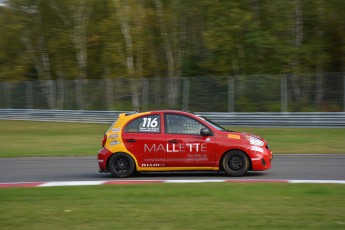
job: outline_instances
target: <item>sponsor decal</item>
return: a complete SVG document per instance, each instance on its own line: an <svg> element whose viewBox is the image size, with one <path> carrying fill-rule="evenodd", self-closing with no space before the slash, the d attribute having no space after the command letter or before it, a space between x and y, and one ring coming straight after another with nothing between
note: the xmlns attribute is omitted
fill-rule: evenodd
<svg viewBox="0 0 345 230"><path fill-rule="evenodd" d="M115 141L110 142L110 145L117 145L122 143L120 142L115 140Z"/></svg>
<svg viewBox="0 0 345 230"><path fill-rule="evenodd" d="M111 139L115 139L119 137L119 135L117 134L111 134L111 136L110 134L108 138Z"/></svg>
<svg viewBox="0 0 345 230"><path fill-rule="evenodd" d="M158 151L168 152L207 152L207 149L206 144L202 143L187 143L185 144L165 144L167 145L159 144L160 145L154 144L150 145L146 144L144 144L144 152L160 152Z"/></svg>
<svg viewBox="0 0 345 230"><path fill-rule="evenodd" d="M140 127L139 132L152 132L159 133L160 131L160 129L159 128L149 127Z"/></svg>
<svg viewBox="0 0 345 230"><path fill-rule="evenodd" d="M230 134L228 134L228 138L235 139L240 139L240 135Z"/></svg>
<svg viewBox="0 0 345 230"><path fill-rule="evenodd" d="M204 161L208 161L209 159L208 160L208 155L204 153L205 154L201 154L197 153L198 154L192 153L194 154L187 154L187 158L190 158L188 159L192 158L191 161L197 162Z"/></svg>
<svg viewBox="0 0 345 230"><path fill-rule="evenodd" d="M264 151L261 147L255 146L251 146L251 150L263 153Z"/></svg>
<svg viewBox="0 0 345 230"><path fill-rule="evenodd" d="M117 127L119 128L112 128L111 131L114 132L120 132L121 128Z"/></svg>
<svg viewBox="0 0 345 230"><path fill-rule="evenodd" d="M203 162L208 161L208 158L206 157L202 158L167 158L167 162L182 162L186 163L193 162Z"/></svg>
<svg viewBox="0 0 345 230"><path fill-rule="evenodd" d="M164 158L148 158L144 159L144 162L164 162L167 160Z"/></svg>
<svg viewBox="0 0 345 230"><path fill-rule="evenodd" d="M141 164L141 167L163 167L166 165L162 164L152 164L148 163L150 164Z"/></svg>

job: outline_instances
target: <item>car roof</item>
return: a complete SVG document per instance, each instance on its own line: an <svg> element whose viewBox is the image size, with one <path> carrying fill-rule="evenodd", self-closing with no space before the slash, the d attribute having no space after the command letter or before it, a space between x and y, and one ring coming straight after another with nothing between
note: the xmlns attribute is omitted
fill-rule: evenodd
<svg viewBox="0 0 345 230"><path fill-rule="evenodd" d="M135 115L135 116L148 114L153 113L151 114L160 113L170 113L190 115L197 115L191 112L176 110L153 110L151 111L146 111L136 112L132 112L122 113L122 116L130 116Z"/></svg>
<svg viewBox="0 0 345 230"><path fill-rule="evenodd" d="M169 113L179 114L190 115L197 116L197 115L191 112L176 110L151 110L153 111L149 111L133 112L128 112L119 114L119 118L121 118L131 116L135 116L135 117L139 115L139 116L147 114L152 114Z"/></svg>
<svg viewBox="0 0 345 230"><path fill-rule="evenodd" d="M154 110L152 111L148 111L146 112L155 113L172 113L187 114L191 114L195 115L194 113L186 111L174 110ZM145 113L144 111L143 113Z"/></svg>

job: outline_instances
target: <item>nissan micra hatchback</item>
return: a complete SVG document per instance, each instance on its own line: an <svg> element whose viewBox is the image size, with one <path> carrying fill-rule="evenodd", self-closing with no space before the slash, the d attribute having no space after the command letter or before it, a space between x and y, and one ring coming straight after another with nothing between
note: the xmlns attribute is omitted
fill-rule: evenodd
<svg viewBox="0 0 345 230"><path fill-rule="evenodd" d="M192 170L199 171L203 170L220 171L224 171L230 176L242 176L246 174L248 170L257 171L267 170L271 167L272 153L267 143L263 138L247 133L229 131L218 125L200 116L191 113L172 110L164 110L160 111L144 112L139 113L129 114L122 113L105 134L102 141L102 148L98 153L99 172L111 172L114 177L130 177L134 172L163 171L177 171Z"/></svg>

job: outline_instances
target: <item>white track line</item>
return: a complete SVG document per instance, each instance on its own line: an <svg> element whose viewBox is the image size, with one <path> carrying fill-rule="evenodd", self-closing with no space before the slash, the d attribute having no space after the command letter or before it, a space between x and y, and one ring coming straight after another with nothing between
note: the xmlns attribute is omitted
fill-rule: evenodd
<svg viewBox="0 0 345 230"><path fill-rule="evenodd" d="M200 180L194 180L120 180L98 181L70 181L48 182L20 182L4 183L0 183L0 188L17 187L46 187L69 186L82 186L105 185L113 185L136 184L144 184L167 183L292 183L294 184L299 183L299 184L303 183L326 184L345 184L345 180L289 180L267 179L258 180L250 179L235 179L213 180L212 179L206 180L204 179Z"/></svg>
<svg viewBox="0 0 345 230"><path fill-rule="evenodd" d="M63 181L61 182L47 182L37 186L38 187L47 187L64 186L78 186L95 185L100 185L104 184L104 181Z"/></svg>
<svg viewBox="0 0 345 230"><path fill-rule="evenodd" d="M213 179L205 180L207 179L197 180L198 179L193 180L187 179L189 180L166 180L162 183L202 183L217 182L217 183L222 182L226 182L226 180L211 180Z"/></svg>
<svg viewBox="0 0 345 230"><path fill-rule="evenodd" d="M317 183L326 184L330 183L335 184L345 184L345 180L289 180L288 184L289 183Z"/></svg>

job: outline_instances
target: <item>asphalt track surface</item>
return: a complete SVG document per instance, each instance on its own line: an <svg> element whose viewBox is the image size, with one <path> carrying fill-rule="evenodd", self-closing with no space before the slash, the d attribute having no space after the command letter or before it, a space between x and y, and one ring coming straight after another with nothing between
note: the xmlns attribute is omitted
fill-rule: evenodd
<svg viewBox="0 0 345 230"><path fill-rule="evenodd" d="M253 180L345 180L345 154L276 154L273 160L273 165L270 170L259 172L249 172L245 177L227 177L224 173L212 172L167 172L143 173L134 177L122 179L112 177L110 173L99 173L96 156L92 157L43 157L21 158L0 158L0 183L24 182L73 181L95 181L128 180L225 180L223 179L241 180L246 179Z"/></svg>

